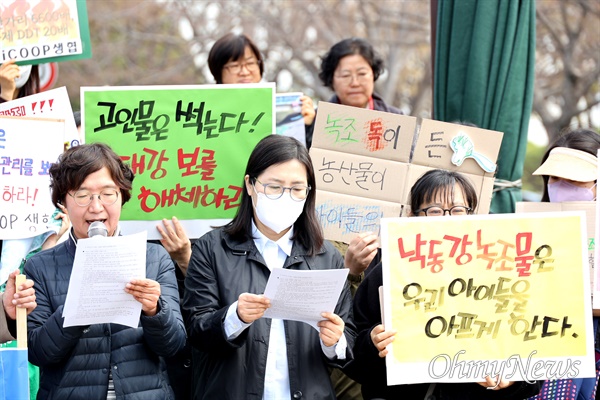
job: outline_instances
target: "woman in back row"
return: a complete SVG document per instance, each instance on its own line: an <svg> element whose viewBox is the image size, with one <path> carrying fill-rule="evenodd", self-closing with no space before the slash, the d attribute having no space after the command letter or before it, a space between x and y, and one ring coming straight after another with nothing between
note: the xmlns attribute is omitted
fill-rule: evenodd
<svg viewBox="0 0 600 400"><path fill-rule="evenodd" d="M249 37L244 34L239 34L229 33L220 38L215 42L210 51L208 57L208 62L209 68L217 84L240 84L257 83L261 82L264 71L264 60L260 51L256 45ZM304 120L306 136L312 138L313 123L315 118L315 111L312 99L305 95L300 98L301 102L301 113ZM307 140L307 148L310 148L310 144Z"/></svg>

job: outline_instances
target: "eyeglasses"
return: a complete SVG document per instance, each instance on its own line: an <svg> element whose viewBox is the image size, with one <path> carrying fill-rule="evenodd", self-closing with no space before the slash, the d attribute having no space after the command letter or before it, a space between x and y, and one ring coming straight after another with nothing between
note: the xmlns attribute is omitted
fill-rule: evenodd
<svg viewBox="0 0 600 400"><path fill-rule="evenodd" d="M311 188L311 186L297 185L290 187L285 187L281 185L275 184L264 184L257 179L254 180L262 185L264 189L264 193L268 199L275 200L281 198L286 189L289 190L290 196L294 201L301 201L306 199Z"/></svg>
<svg viewBox="0 0 600 400"><path fill-rule="evenodd" d="M357 75L347 72L338 75L334 75L334 78L343 83L348 84L352 83L353 79L356 78L357 82L361 84L367 83L371 81L373 77L372 72L366 71L361 71L356 74Z"/></svg>
<svg viewBox="0 0 600 400"><path fill-rule="evenodd" d="M448 209L444 209L438 206L431 206L425 208L416 210L414 211L415 215L421 212L424 212L426 216L443 216L447 213L452 216L468 215L471 214L472 210L471 208L464 206L455 206Z"/></svg>
<svg viewBox="0 0 600 400"><path fill-rule="evenodd" d="M246 68L248 72L253 72L257 70L258 70L260 64L260 60L253 59L242 63L235 63L227 65L224 65L223 68L227 69L230 73L235 75L240 73L243 67L245 67Z"/></svg>
<svg viewBox="0 0 600 400"><path fill-rule="evenodd" d="M119 195L119 191L115 189L104 189L98 194L94 194L87 190L80 190L75 192L74 194L68 193L74 200L77 205L84 207L89 205L92 203L94 196L97 196L99 201L104 205L109 206L115 204L118 199Z"/></svg>

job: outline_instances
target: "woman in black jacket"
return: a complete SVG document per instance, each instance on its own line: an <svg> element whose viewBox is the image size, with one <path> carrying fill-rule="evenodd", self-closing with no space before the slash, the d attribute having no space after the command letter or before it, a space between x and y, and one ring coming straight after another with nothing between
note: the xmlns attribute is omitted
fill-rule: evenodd
<svg viewBox="0 0 600 400"><path fill-rule="evenodd" d="M497 381L489 376L485 382L477 383L459 383L387 385L385 357L388 353L387 346L394 340L395 332L386 330L382 324L379 289L383 283L382 264L378 263L359 286L354 299L354 315L358 333L354 348L355 358L345 371L350 376L362 384L362 392L364 399L472 400L489 399L524 399L538 393L541 383L514 382L503 380ZM436 169L427 172L413 185L410 195L411 212L413 216L442 216L447 214L452 216L467 215L477 208L477 198L475 189L466 177L456 172Z"/></svg>
<svg viewBox="0 0 600 400"><path fill-rule="evenodd" d="M243 183L245 188L238 213L229 224L206 234L195 242L185 282L183 306L190 342L193 347L194 399L301 399L336 399L330 380L328 367L343 367L350 359L355 329L351 321L351 296L347 283L333 313L323 313L318 330L305 323L278 319L261 318L271 302L262 295L272 268L303 270L343 269L341 254L329 243L324 241L315 208L315 176L307 148L293 138L272 134L260 141L250 155Z"/></svg>

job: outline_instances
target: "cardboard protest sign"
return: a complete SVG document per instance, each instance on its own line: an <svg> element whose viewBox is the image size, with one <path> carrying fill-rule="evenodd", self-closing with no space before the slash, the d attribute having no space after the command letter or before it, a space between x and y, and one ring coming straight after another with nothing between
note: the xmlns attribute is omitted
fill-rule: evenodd
<svg viewBox="0 0 600 400"><path fill-rule="evenodd" d="M379 158L408 163L417 119L413 117L324 102L319 102L314 131L312 147Z"/></svg>
<svg viewBox="0 0 600 400"><path fill-rule="evenodd" d="M436 169L442 169L460 172L468 176L476 188L478 196L478 208L474 211L478 214L485 214L489 212L493 192L497 158L502 143L503 133L459 124L423 119L421 123L417 141L411 163Z"/></svg>
<svg viewBox="0 0 600 400"><path fill-rule="evenodd" d="M49 219L55 209L51 201L49 186L49 168L63 151L64 120L36 119L0 116L0 175L2 179L0 205L0 239L16 239L32 237L51 229Z"/></svg>
<svg viewBox="0 0 600 400"><path fill-rule="evenodd" d="M123 231L130 233L147 230L149 239L160 238L156 226L164 218L175 216L181 220L189 237L198 237L210 230L211 226L226 223L234 216L241 201L244 173L248 158L256 144L264 137L275 132L274 119L274 84L163 86L131 87L82 87L82 124L87 142L103 142L109 144L125 162L130 163L135 175L131 200L123 208L121 218Z"/></svg>
<svg viewBox="0 0 600 400"><path fill-rule="evenodd" d="M28 361L28 350L14 347L8 347L4 345L0 345L0 364L2 367L2 372L0 375L0 399L5 400L30 400Z"/></svg>
<svg viewBox="0 0 600 400"><path fill-rule="evenodd" d="M403 208L411 147L417 120L413 117L323 102L320 102L316 119L312 146L310 152L314 167L317 186L317 208L320 221L327 239L350 242L358 233L368 231L379 232L379 218L400 216Z"/></svg>
<svg viewBox="0 0 600 400"><path fill-rule="evenodd" d="M0 64L13 58L21 64L27 64L43 62L62 61L69 59L87 58L91 57L91 49L85 1L69 0L52 0L48 1L40 0L8 0L0 3L0 14L2 18L2 34L0 35L1 51Z"/></svg>
<svg viewBox="0 0 600 400"><path fill-rule="evenodd" d="M79 145L81 141L73 115L73 112L66 87L61 87L55 89L24 97L0 104L0 115L37 118L44 118L63 119L65 124L64 147L69 148Z"/></svg>
<svg viewBox="0 0 600 400"><path fill-rule="evenodd" d="M317 188L321 191L333 192L386 201L400 203L405 197L406 180L409 164L396 162L378 158L357 155L321 149L312 147L310 152L316 176Z"/></svg>
<svg viewBox="0 0 600 400"><path fill-rule="evenodd" d="M496 167L496 162L502 141L503 133L469 126L426 119L422 119L419 134L411 162L420 165L478 175L482 175L486 177L493 177Z"/></svg>
<svg viewBox="0 0 600 400"><path fill-rule="evenodd" d="M316 200L317 208L317 214L324 232L324 236L330 240L336 240L348 243L358 234L362 232L373 232L379 235L380 229L380 222L383 217L397 217L402 216L403 207L401 204L324 191L317 191Z"/></svg>
<svg viewBox="0 0 600 400"><path fill-rule="evenodd" d="M501 376L507 380L538 380L595 376L592 320L586 248L584 244L586 235L583 212L483 215L460 217L401 218L382 220L384 327L398 332L386 358L388 385L427 382L485 382L485 376Z"/></svg>
<svg viewBox="0 0 600 400"><path fill-rule="evenodd" d="M474 212L478 214L485 214L489 212L493 190L496 162L502 139L503 133L473 127L424 119L418 125L418 119L413 117L328 103L320 102L313 136L313 143L310 151L314 166L318 192L324 194L317 196L317 208L322 205L320 199L337 199L336 206L341 207L340 200L347 199L346 209L353 209L355 203L368 204L370 199L390 203L397 203L397 207L384 206L383 217L393 217L399 214L387 214L391 210L402 209L402 215L410 216L409 197L411 186L427 171L438 168L455 171L465 174L475 187L478 197L478 204ZM333 225L322 219L321 223L325 226L325 238L332 240L350 240L354 237L349 229L342 229L343 224ZM411 152L415 132L418 137L412 157ZM378 232L380 228L376 225L374 231ZM334 194L348 195L340 197Z"/></svg>

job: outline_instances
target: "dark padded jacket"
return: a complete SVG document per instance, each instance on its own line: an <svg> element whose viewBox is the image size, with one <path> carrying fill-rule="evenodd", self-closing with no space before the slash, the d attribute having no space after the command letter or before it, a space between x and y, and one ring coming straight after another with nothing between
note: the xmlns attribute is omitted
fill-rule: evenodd
<svg viewBox="0 0 600 400"><path fill-rule="evenodd" d="M208 233L195 242L185 282L185 293L182 305L189 334L189 340L194 348L193 373L194 399L247 400L261 400L263 395L271 319L263 318L257 320L239 336L231 342L226 339L223 322L230 305L237 301L240 294L245 292L259 294L264 292L270 272L252 239L242 242L233 239L220 228ZM352 299L347 282L333 311L345 321L345 334L348 344L345 360L328 360L322 350L317 331L307 324L293 321L284 321L286 335L290 385L290 393L294 399L336 399L329 376L328 366L342 367L350 360L355 331L351 318ZM325 242L319 254L313 257L307 255L307 251L296 242L283 267L296 270L316 270L345 268L340 254L329 242Z"/></svg>
<svg viewBox="0 0 600 400"><path fill-rule="evenodd" d="M172 356L185 346L186 335L180 311L176 279L173 264L167 252L159 246L148 243L146 253L146 277L159 282L161 289L157 313L154 317L141 316L140 323L136 329L116 324L99 324L63 328L62 314L74 260L76 245L71 236L67 241L31 257L24 266L24 273L35 282L37 306L28 319L29 361L40 367L40 385L38 399L65 399L106 400L109 375L111 371L118 400L174 399L169 382L163 357Z"/></svg>

